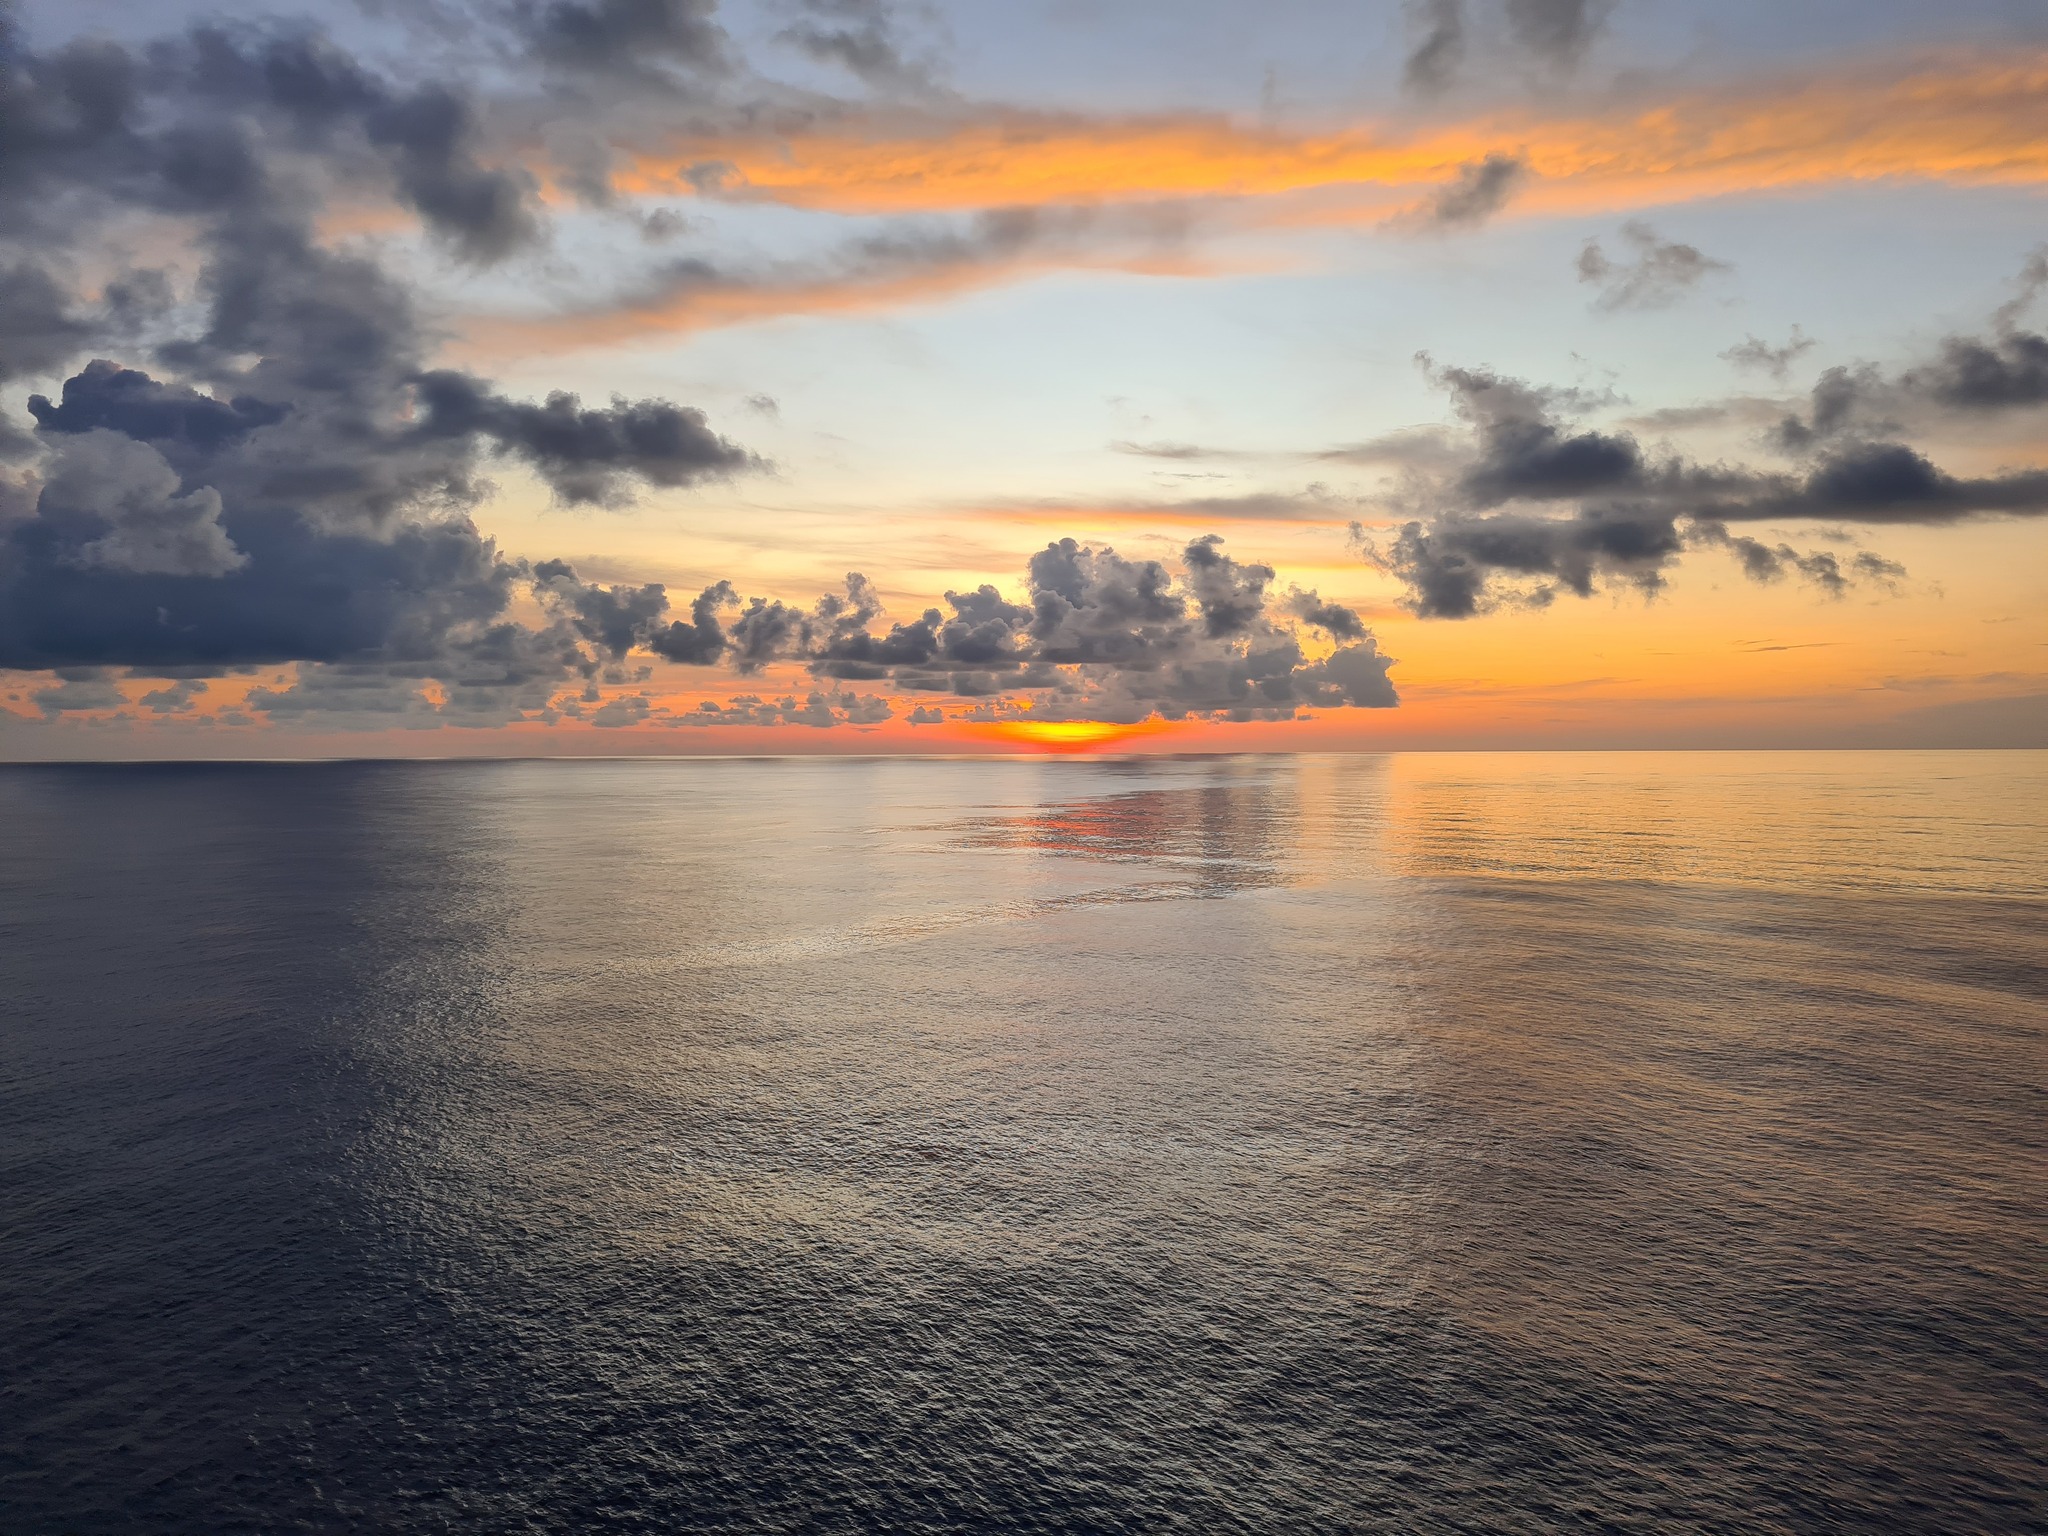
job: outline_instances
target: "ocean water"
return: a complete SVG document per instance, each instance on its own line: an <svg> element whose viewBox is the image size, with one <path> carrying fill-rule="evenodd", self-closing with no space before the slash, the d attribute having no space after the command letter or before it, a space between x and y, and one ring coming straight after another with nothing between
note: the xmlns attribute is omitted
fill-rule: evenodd
<svg viewBox="0 0 2048 1536"><path fill-rule="evenodd" d="M27 767L0 769L0 1531L18 1532L579 1531L2022 1531L2048 1523L2048 755L1906 753Z"/></svg>

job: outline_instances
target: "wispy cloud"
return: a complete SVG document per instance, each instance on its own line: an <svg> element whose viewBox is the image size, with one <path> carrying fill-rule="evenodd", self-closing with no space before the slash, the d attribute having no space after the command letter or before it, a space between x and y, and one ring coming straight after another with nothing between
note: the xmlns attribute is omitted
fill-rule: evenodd
<svg viewBox="0 0 2048 1536"><path fill-rule="evenodd" d="M975 106L936 111L854 109L746 130L682 134L629 151L616 180L624 191L665 196L692 192L848 214L935 212L1110 200L1244 198L1453 186L1487 155L1513 155L1531 172L1524 200L1532 210L1620 210L1743 191L1900 176L1966 184L2038 184L2048 179L2048 50L1993 58L1968 54L1905 58L1843 71L1622 99L1594 114L1504 111L1417 129L1389 120L1304 133L1193 114L1114 117Z"/></svg>

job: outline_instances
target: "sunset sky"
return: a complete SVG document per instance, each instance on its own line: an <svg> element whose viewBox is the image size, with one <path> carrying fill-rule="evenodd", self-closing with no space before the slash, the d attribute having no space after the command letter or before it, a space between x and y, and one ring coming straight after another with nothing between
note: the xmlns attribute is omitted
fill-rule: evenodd
<svg viewBox="0 0 2048 1536"><path fill-rule="evenodd" d="M2048 11L2030 0L1519 0L909 3L886 0L378 0L187 5L181 0L30 0L9 10L0 64L0 758L1505 747L2048 746Z"/></svg>

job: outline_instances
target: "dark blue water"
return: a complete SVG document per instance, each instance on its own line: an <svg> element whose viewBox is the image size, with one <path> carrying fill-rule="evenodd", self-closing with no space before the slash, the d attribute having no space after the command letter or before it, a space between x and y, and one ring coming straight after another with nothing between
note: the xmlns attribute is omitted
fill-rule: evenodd
<svg viewBox="0 0 2048 1536"><path fill-rule="evenodd" d="M0 1530L41 1531L2021 1531L2048 1520L2048 1098L2048 758L2039 753L1013 762L794 762L6 768L0 787Z"/></svg>

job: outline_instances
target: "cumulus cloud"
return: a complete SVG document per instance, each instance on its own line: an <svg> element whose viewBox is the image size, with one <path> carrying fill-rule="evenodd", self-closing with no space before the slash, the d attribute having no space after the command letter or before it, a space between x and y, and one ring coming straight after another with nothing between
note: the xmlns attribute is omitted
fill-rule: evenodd
<svg viewBox="0 0 2048 1536"><path fill-rule="evenodd" d="M1695 462L1673 453L1651 454L1630 432L1601 430L1577 420L1596 403L1576 391L1545 388L1482 369L1438 367L1424 357L1423 366L1447 393L1468 434L1454 458L1433 468L1414 470L1395 504L1425 513L1376 531L1355 525L1354 538L1368 560L1404 583L1409 608L1427 618L1466 618L1509 603L1544 605L1565 594L1587 597L1604 586L1658 593L1672 568L1692 549L1718 549L1735 557L1745 574L1763 582L1794 574L1835 596L1859 580L1890 589L1905 572L1874 553L1806 552L1731 531L1730 524L1816 522L1839 526L1940 525L1982 516L2048 516L2048 472L2027 470L1974 478L1947 473L1910 444L1849 430L1860 395L1856 374L1833 370L1817 385L1811 416L1788 418L1806 462L1796 473Z"/></svg>
<svg viewBox="0 0 2048 1536"><path fill-rule="evenodd" d="M771 700L757 695L740 695L723 704L705 700L697 709L668 717L663 723L684 726L767 726L790 725L826 729L841 725L872 726L891 718L894 711L885 699L844 690L831 693L812 691L800 700L794 694Z"/></svg>
<svg viewBox="0 0 2048 1536"><path fill-rule="evenodd" d="M819 675L891 680L899 689L995 700L1031 699L1032 718L1142 719L1205 716L1239 719L1291 719L1302 707L1392 707L1398 700L1388 675L1392 664L1354 612L1306 593L1276 601L1269 591L1273 569L1232 559L1215 536L1203 536L1185 546L1177 569L1067 539L1052 541L1027 561L1025 600L1009 601L993 586L945 594L946 605L878 635L863 629L842 631L819 646L810 665ZM1299 618L1339 642L1334 653L1311 662L1291 621Z"/></svg>
<svg viewBox="0 0 2048 1536"><path fill-rule="evenodd" d="M423 416L417 431L424 437L483 437L500 450L529 462L564 502L616 505L630 497L632 480L671 489L758 466L757 458L711 431L703 412L659 399L632 401L615 396L610 408L585 408L573 393L551 393L543 404L511 400L493 392L485 381L457 371L437 370L421 375L415 385Z"/></svg>
<svg viewBox="0 0 2048 1536"><path fill-rule="evenodd" d="M1621 238L1634 252L1632 259L1612 259L1598 241L1588 240L1575 262L1579 280L1599 287L1594 307L1602 310L1647 309L1669 306L1712 274L1733 270L1730 264L1707 256L1692 245L1663 239L1648 224L1633 219L1622 226Z"/></svg>
<svg viewBox="0 0 2048 1536"><path fill-rule="evenodd" d="M622 502L638 487L678 488L759 465L692 408L663 400L508 399L479 377L427 365L436 338L407 283L367 252L325 246L315 223L324 199L343 192L386 196L467 261L494 261L538 237L538 211L523 175L485 164L482 108L460 88L431 80L397 81L306 28L198 27L140 49L87 41L39 55L1 17L0 264L0 361L7 376L54 371L107 342L132 342L142 315L154 327L148 369L101 356L27 403L36 430L8 447L27 471L6 478L0 529L0 667L58 671L65 712L90 695L81 668L183 673L191 683L150 695L152 712L182 712L205 674L257 665L293 667L287 682L254 691L249 710L270 718L490 724L549 709L556 692L620 676L625 654L661 630L671 655L688 651L661 587L580 584L566 567L508 559L472 521L489 452L523 460L567 502ZM64 290L54 273L94 244L109 219L174 215L200 261L194 290L173 303L161 278L121 277L90 303ZM606 1L523 10L535 48L595 68L607 46L683 47L708 8ZM523 593L538 599L540 623L514 617Z"/></svg>
<svg viewBox="0 0 2048 1536"><path fill-rule="evenodd" d="M1907 390L1917 392L1943 406L1962 412L1990 412L2048 404L2048 336L2008 327L1989 337L1951 336L1942 340L1936 360L1908 372L1901 381Z"/></svg>

